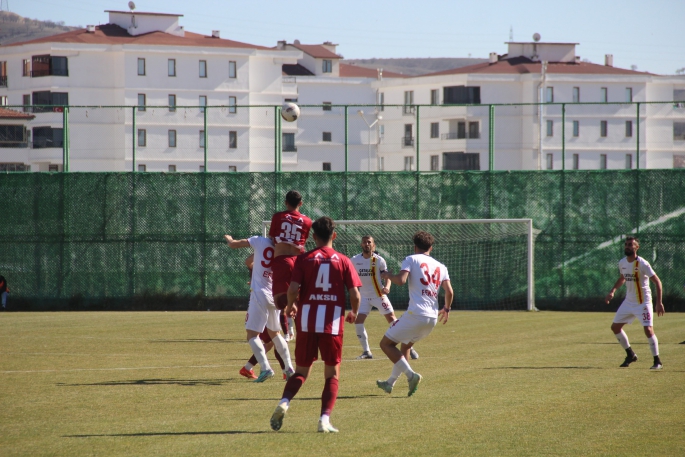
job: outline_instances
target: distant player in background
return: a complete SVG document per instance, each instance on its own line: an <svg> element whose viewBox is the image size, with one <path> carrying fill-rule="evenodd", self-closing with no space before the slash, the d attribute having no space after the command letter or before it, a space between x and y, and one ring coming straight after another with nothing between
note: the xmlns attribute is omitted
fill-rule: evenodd
<svg viewBox="0 0 685 457"><path fill-rule="evenodd" d="M319 351L324 364L324 388L321 398L321 414L318 424L318 432L334 433L339 431L330 424L330 416L337 398L343 342L343 317L346 303L345 290L349 291L351 310L344 319L347 323L354 323L358 312L360 296L358 289L361 283L354 267L346 256L334 250L331 245L336 236L334 221L328 217L323 217L316 220L312 226L316 248L297 257L287 295L287 314L295 317L297 331L296 336L296 371L287 382L281 399L270 420L271 429L280 430L285 415L293 399L309 376L313 362L318 359Z"/></svg>
<svg viewBox="0 0 685 457"><path fill-rule="evenodd" d="M382 350L394 364L391 375L386 381L377 380L377 386L390 394L395 383L403 372L408 378L408 396L412 396L416 391L422 379L421 375L413 371L407 360L413 344L429 335L438 321L447 322L453 299L453 291L446 266L429 256L435 240L428 232L420 231L414 235L414 254L409 256L402 262L401 271L394 275L387 272L382 274L383 279L390 279L395 285L403 285L408 282L409 304L407 311L387 330L380 344ZM445 290L445 300L443 308L438 311L438 297L440 286ZM401 342L401 350L396 347Z"/></svg>
<svg viewBox="0 0 685 457"><path fill-rule="evenodd" d="M271 240L260 236L254 236L248 239L235 240L229 235L225 235L228 246L233 249L253 247L254 251L254 260L250 283L251 291L245 325L248 341L255 357L261 368L261 372L254 382L263 382L267 379L273 377L274 373L268 361L263 343L259 336L266 328L277 350L284 362L286 378L290 376L293 371L289 350L286 342L280 333L279 311L274 305L272 293L272 275L271 266L274 256L274 248Z"/></svg>
<svg viewBox="0 0 685 457"><path fill-rule="evenodd" d="M302 204L302 197L300 193L294 190L289 190L286 195L285 200L286 211L275 213L272 217L269 233L269 237L274 241L274 258L271 266L273 273L273 296L275 305L279 309L284 309L287 304L287 293L296 256L302 253L312 225L311 219L298 211Z"/></svg>
<svg viewBox="0 0 685 457"><path fill-rule="evenodd" d="M632 237L627 237L624 246L625 257L619 261L619 277L604 301L608 304L614 296L615 291L625 283L626 287L626 296L616 313L611 328L617 339L626 352L627 356L620 367L626 367L639 359L631 347L627 336L623 329L624 324L631 323L636 317L640 320L648 340L653 359L652 370L659 370L663 368L659 355L658 340L653 330L653 306L649 281L653 282L656 287L656 308L658 316L663 316L665 311L662 301L662 283L647 260L637 255L639 247L639 239Z"/></svg>
<svg viewBox="0 0 685 457"><path fill-rule="evenodd" d="M364 323L373 307L377 308L389 323L393 323L396 319L392 305L387 296L390 291L390 280L381 280L381 273L387 271L387 265L384 259L375 252L376 246L372 236L362 236L361 244L362 252L350 259L355 268L362 283L360 290L361 299L359 311L355 323L356 333L362 347L362 354L357 359L373 359L368 340L368 336Z"/></svg>

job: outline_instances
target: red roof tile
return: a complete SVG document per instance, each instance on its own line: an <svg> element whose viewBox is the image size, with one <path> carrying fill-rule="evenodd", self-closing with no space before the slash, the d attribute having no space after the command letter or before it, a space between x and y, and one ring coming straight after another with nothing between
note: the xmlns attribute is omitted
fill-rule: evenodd
<svg viewBox="0 0 685 457"><path fill-rule="evenodd" d="M422 75L422 77L429 76L446 75L469 74L524 74L535 73L539 74L541 71L541 63L533 61L524 57L518 57L514 58L500 60L495 63L488 62ZM547 68L547 74L583 74L606 75L650 75L650 73L628 70L610 66L595 64L587 62L570 63L556 62L549 62Z"/></svg>
<svg viewBox="0 0 685 457"><path fill-rule="evenodd" d="M31 120L35 118L35 115L24 113L17 111L5 108L0 108L0 119Z"/></svg>
<svg viewBox="0 0 685 457"><path fill-rule="evenodd" d="M337 59L343 58L341 56L336 54L321 45L311 45L295 44L291 45L304 52L312 57L316 58Z"/></svg>
<svg viewBox="0 0 685 457"><path fill-rule="evenodd" d="M377 78L378 74L378 70L355 65L339 63L339 72L341 77L354 77L373 78ZM383 70L382 78L404 78L408 76L398 73Z"/></svg>
<svg viewBox="0 0 685 457"><path fill-rule="evenodd" d="M86 29L80 29L64 33L23 42L9 44L4 47L38 43L72 43L95 44L133 44L171 46L188 46L234 48L247 48L261 50L271 50L272 48L254 45L231 40L217 38L185 31L185 37L177 36L162 32L153 32L136 36L129 35L127 31L121 27L113 24L98 25L94 33L88 33Z"/></svg>

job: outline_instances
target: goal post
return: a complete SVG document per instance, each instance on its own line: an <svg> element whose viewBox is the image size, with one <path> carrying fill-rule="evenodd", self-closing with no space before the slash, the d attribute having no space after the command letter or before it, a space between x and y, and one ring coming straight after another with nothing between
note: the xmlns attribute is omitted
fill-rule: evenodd
<svg viewBox="0 0 685 457"><path fill-rule="evenodd" d="M398 273L405 257L413 253L413 235L418 231L426 231L434 236L435 241L431 255L447 267L455 296L453 305L454 309L477 310L535 310L534 277L534 231L532 219L454 219L444 220L335 220L337 236L333 248L351 257L361 252L361 238L367 234L374 238L377 251L386 261L391 272ZM401 309L406 308L408 301L407 288L393 285L389 297L395 308ZM263 221L264 237L268 234L270 221ZM312 235L307 242L306 249L315 248Z"/></svg>

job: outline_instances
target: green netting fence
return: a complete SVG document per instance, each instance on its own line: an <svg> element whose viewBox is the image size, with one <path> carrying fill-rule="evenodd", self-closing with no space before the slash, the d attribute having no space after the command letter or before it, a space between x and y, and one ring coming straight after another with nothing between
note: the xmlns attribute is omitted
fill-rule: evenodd
<svg viewBox="0 0 685 457"><path fill-rule="evenodd" d="M314 219L324 214L342 220L531 218L538 233L535 243L535 298L538 309L581 310L616 309L603 305L603 298L617 277L617 262L622 255L622 235L637 233L641 240L640 254L650 261L663 282L666 310L685 309L685 173L681 170L375 173L11 173L0 175L1 210L0 215L0 274L5 276L11 289L10 304L15 309L245 309L249 293L248 276L242 262L247 252L228 250L222 237L226 232L240 238L261 233L262 222L282 207L283 193L294 187L304 194L303 212Z"/></svg>

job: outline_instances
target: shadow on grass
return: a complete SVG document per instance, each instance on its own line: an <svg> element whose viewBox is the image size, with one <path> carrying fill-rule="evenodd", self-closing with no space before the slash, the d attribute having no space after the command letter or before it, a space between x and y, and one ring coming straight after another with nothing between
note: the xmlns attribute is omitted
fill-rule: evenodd
<svg viewBox="0 0 685 457"><path fill-rule="evenodd" d="M336 400L350 400L370 398L405 398L403 397L390 397L389 395L377 394L372 394L370 395L346 396L338 396ZM228 398L224 401L263 401L276 402L280 400L281 397L277 398ZM303 401L321 401L321 397L295 397L292 401L296 402Z"/></svg>
<svg viewBox="0 0 685 457"><path fill-rule="evenodd" d="M135 433L105 434L94 434L72 435L63 435L64 438L81 438L104 437L134 437L157 436L190 436L213 435L226 435L249 434L256 434L273 433L266 431L248 431L229 430L225 431L216 431L194 432L157 432Z"/></svg>
<svg viewBox="0 0 685 457"><path fill-rule="evenodd" d="M236 382L240 378L229 378L227 379L186 379L146 379L134 380L112 381L107 381L96 383L72 384L57 383L56 386L61 387L103 386L130 386L153 385L170 385L193 386L216 386Z"/></svg>
<svg viewBox="0 0 685 457"><path fill-rule="evenodd" d="M154 340L148 341L151 343L243 343L247 344L246 339L170 339L168 340Z"/></svg>
<svg viewBox="0 0 685 457"><path fill-rule="evenodd" d="M501 367L483 368L489 370L515 370L519 369L524 370L547 370L568 369L589 369L587 370L596 369L600 370L604 368L599 367L579 366L559 366L555 367Z"/></svg>

